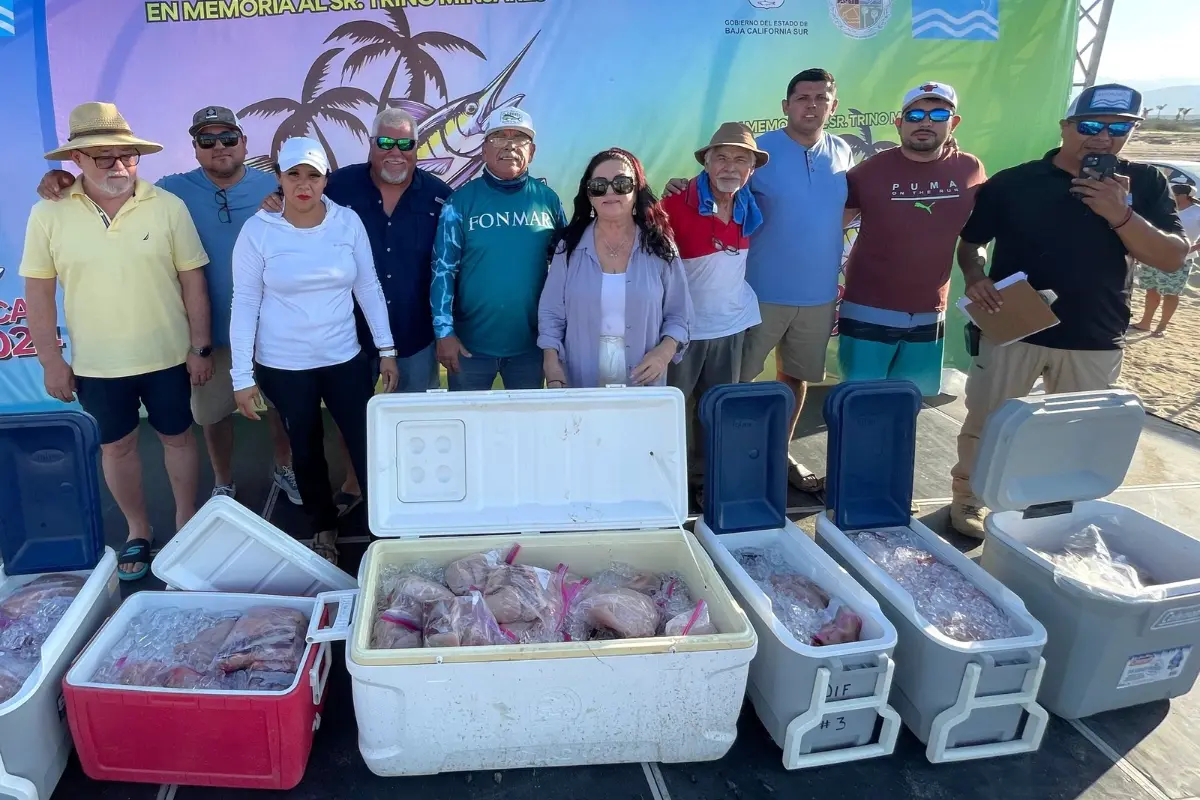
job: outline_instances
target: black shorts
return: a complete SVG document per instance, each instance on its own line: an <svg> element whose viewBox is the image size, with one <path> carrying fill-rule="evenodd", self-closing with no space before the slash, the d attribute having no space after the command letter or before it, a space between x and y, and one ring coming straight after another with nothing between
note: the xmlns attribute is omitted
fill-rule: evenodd
<svg viewBox="0 0 1200 800"><path fill-rule="evenodd" d="M116 378L103 378L76 376L76 394L84 410L96 419L100 430L102 444L109 444L122 439L139 426L139 406L145 405L151 426L160 434L166 436L177 436L187 431L193 423L190 401L191 395L191 380L185 364L145 374Z"/></svg>

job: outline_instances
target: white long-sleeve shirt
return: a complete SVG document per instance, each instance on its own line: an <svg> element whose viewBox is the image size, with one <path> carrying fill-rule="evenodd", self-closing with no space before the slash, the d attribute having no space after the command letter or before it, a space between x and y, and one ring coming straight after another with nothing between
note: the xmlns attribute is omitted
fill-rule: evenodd
<svg viewBox="0 0 1200 800"><path fill-rule="evenodd" d="M230 329L233 386L237 391L254 385L253 362L277 369L302 370L335 365L350 360L360 352L353 309L355 297L367 319L376 347L383 349L393 347L386 302L374 267L370 244L363 224L355 212L324 198L326 218L314 228L295 228L279 214L260 211L244 224L233 250L233 296Z"/></svg>

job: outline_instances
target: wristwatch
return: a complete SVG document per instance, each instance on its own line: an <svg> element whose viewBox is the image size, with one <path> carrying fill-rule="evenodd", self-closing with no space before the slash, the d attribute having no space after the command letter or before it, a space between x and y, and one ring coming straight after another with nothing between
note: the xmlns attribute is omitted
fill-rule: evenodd
<svg viewBox="0 0 1200 800"><path fill-rule="evenodd" d="M379 350L379 354L380 358L397 358L398 352L395 348L388 348Z"/></svg>
<svg viewBox="0 0 1200 800"><path fill-rule="evenodd" d="M203 347L191 347L189 351L192 354L204 358L210 357L212 353L212 346L205 346Z"/></svg>

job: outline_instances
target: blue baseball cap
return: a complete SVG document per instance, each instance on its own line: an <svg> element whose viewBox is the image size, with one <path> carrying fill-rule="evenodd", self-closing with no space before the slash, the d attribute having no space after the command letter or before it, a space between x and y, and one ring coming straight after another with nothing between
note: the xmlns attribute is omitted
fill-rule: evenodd
<svg viewBox="0 0 1200 800"><path fill-rule="evenodd" d="M1141 93L1130 87L1118 84L1105 84L1090 87L1083 90L1070 105L1066 115L1066 119L1076 119L1097 116L1114 116L1132 120L1144 120Z"/></svg>

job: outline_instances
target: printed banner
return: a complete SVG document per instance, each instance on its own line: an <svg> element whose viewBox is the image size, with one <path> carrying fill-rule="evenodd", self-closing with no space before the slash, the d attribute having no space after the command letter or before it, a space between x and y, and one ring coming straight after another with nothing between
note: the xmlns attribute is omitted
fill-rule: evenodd
<svg viewBox="0 0 1200 800"><path fill-rule="evenodd" d="M958 137L963 147L981 157L991 172L1040 155L1057 142L1056 126L1069 96L1076 20L1074 0L1039 3L1010 0L326 0L0 0L17 4L13 36L0 29L0 68L22 96L9 116L20 140L4 167L8 190L0 201L0 402L35 402L44 397L36 359L28 356L17 267L26 214L43 164L40 155L66 136L68 113L79 102L114 101L139 136L165 144L165 152L144 158L138 173L147 180L196 167L187 131L193 111L211 104L232 107L244 120L253 165L266 168L283 138L306 133L323 141L337 165L366 160L368 125L380 108L401 104L419 118L422 165L457 186L481 171L482 120L497 107L520 106L532 115L539 134L533 174L545 177L569 204L590 155L609 146L624 146L643 159L656 189L670 177L696 174L693 153L723 120L742 120L759 133L784 126L780 105L789 78L806 67L824 66L837 76L839 105L831 126L862 158L896 144L894 121L903 92L926 80L946 81L958 88L964 121ZM957 318L947 348L947 363L966 366Z"/></svg>

